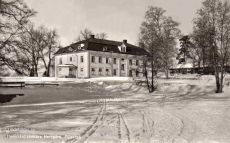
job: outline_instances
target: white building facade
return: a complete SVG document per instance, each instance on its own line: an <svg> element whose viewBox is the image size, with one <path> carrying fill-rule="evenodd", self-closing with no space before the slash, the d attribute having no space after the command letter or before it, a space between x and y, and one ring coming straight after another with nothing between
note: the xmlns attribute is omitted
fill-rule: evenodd
<svg viewBox="0 0 230 143"><path fill-rule="evenodd" d="M144 70L141 68L142 64L142 58L144 53L147 53L143 49L127 43L127 40L120 42L99 39L95 39L93 35L91 35L91 38L76 43L71 45L64 48L59 49L55 54L55 77L83 78L104 77L108 76L109 77L141 77L143 76L142 72Z"/></svg>

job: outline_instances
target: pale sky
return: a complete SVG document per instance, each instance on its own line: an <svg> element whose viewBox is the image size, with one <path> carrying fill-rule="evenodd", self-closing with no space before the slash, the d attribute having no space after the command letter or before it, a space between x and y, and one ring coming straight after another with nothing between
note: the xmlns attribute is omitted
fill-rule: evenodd
<svg viewBox="0 0 230 143"><path fill-rule="evenodd" d="M141 24L144 20L144 16L146 11L148 10L148 6L157 6L162 8L166 11L166 15L172 17L173 19L181 24L179 28L180 28L183 34L189 34L192 30L192 21L195 16L197 9L201 7L202 0L23 0L30 8L32 8L39 13L31 19L35 24L36 26L43 25L49 28L56 28L60 36L60 41L62 46L67 46L74 42L80 31L86 28L91 29L94 33L98 33L105 32L108 36L108 40L122 41L123 39L127 39L128 43L135 44L137 43L138 36L140 29Z"/></svg>

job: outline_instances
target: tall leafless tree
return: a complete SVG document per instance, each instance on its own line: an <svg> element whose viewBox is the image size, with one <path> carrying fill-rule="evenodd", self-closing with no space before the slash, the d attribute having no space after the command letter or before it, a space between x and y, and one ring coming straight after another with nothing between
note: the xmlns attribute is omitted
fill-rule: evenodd
<svg viewBox="0 0 230 143"><path fill-rule="evenodd" d="M226 73L226 69L229 65L230 51L230 7L228 3L227 2L223 2L220 0L204 0L202 8L199 9L197 13L197 18L194 19L194 24L195 30L199 31L199 33L205 33L201 36L203 36L205 47L203 47L203 53L204 58L206 55L207 59L206 62L202 64L204 64L208 65L211 69L212 68L215 74L216 84L216 93L219 93L223 91L223 80Z"/></svg>
<svg viewBox="0 0 230 143"><path fill-rule="evenodd" d="M20 65L14 58L13 59L10 53L15 50L14 47L16 46L14 46L16 42L17 34L19 34L23 28L28 22L30 17L34 16L36 13L35 11L27 7L27 5L21 0L1 0L0 5L0 19L1 17L0 24L0 51L1 51L0 55L0 59L1 65L6 65L10 67L14 66L12 65L18 65L16 66L21 67L24 65ZM15 67L15 71L19 74L23 74L23 72L22 72L16 68Z"/></svg>
<svg viewBox="0 0 230 143"><path fill-rule="evenodd" d="M168 72L173 60L172 60L176 55L176 39L180 34L180 30L178 29L179 23L175 21L170 17L164 15L165 11L162 8L150 6L148 10L145 15L145 20L142 24L140 29L141 31L139 35L139 39L140 47L145 49L149 54L147 60L150 64L151 70L151 91L152 93L155 89L154 82L154 78L156 71L159 71L159 67L160 69L165 71L166 77L167 79L169 74ZM146 65L148 65L147 62Z"/></svg>
<svg viewBox="0 0 230 143"><path fill-rule="evenodd" d="M53 62L52 63L53 55L57 50L60 46L58 38L59 37L56 29L50 30L48 29L43 26L42 26L37 29L38 37L34 40L36 40L39 48L39 51L40 57L43 62L44 66L46 70L45 71L44 76L48 77L50 76L50 72Z"/></svg>

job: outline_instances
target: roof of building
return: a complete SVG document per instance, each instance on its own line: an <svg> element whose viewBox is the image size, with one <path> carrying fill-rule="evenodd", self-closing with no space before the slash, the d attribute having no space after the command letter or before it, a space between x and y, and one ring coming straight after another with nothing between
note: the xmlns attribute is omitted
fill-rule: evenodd
<svg viewBox="0 0 230 143"><path fill-rule="evenodd" d="M139 55L143 55L147 54L146 50L143 49L134 45L127 43L127 40L125 40L122 42L115 41L102 39L91 38L72 44L69 46L62 48L61 48L54 54L72 53L70 52L76 51L89 50L96 51L100 51L109 52L126 54ZM121 52L119 48L120 45L121 47L123 43L126 47L126 52Z"/></svg>

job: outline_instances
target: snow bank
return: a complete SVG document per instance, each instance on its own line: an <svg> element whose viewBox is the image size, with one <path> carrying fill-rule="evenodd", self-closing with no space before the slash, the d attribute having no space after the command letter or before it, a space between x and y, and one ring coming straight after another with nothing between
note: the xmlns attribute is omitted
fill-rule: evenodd
<svg viewBox="0 0 230 143"><path fill-rule="evenodd" d="M16 81L14 82L18 81L22 82L35 81L42 81L40 82L45 81L43 82L47 81L51 81L49 82L54 81L74 81L77 79L75 78L63 78L47 77L0 77L1 80L6 82L10 81L8 82L12 81L12 82Z"/></svg>
<svg viewBox="0 0 230 143"><path fill-rule="evenodd" d="M13 83L13 81L17 82L16 81L24 82L35 81L42 82L51 81L49 82L56 81L71 81L80 83L83 82L98 82L96 83L103 81L115 81L128 82L132 81L133 78L127 77L104 77L92 78L86 79L70 78L65 78L49 77L0 77L1 80L6 82L9 81L9 82L12 81Z"/></svg>
<svg viewBox="0 0 230 143"><path fill-rule="evenodd" d="M86 81L95 82L108 81L106 82L111 81L118 81L125 82L129 82L133 81L133 78L131 77L97 77L99 78L95 78L83 79Z"/></svg>

